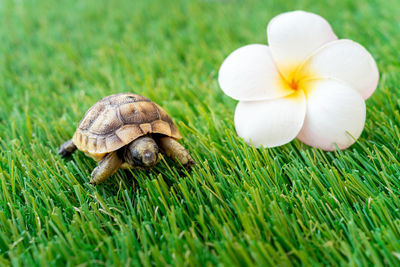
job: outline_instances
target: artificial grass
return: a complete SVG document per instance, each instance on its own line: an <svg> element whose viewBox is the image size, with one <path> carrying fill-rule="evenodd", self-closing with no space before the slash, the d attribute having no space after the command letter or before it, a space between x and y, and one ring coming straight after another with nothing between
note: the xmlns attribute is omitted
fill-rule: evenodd
<svg viewBox="0 0 400 267"><path fill-rule="evenodd" d="M398 265L400 260L400 180L399 47L400 3L396 0L355 1L212 1L131 1L125 0L101 1L17 1L5 0L0 2L0 179L0 265L28 266L153 265L201 266L208 265L365 265ZM367 119L365 129L357 143L345 151L325 152L305 146L297 141L275 149L253 149L236 136L233 124L234 101L222 93L217 84L217 71L223 59L236 48L251 43L266 43L265 27L272 17L282 12L296 9L311 11L326 17L339 37L352 39L364 45L376 58L381 74L379 89L367 102ZM164 107L176 121L184 138L182 142L191 152L198 164L189 174L167 158L149 173L138 170L119 172L102 185L95 187L88 184L90 173L96 163L78 152L69 160L62 160L56 153L59 145L71 137L77 124L87 109L102 96L125 91L138 93L150 98Z"/></svg>

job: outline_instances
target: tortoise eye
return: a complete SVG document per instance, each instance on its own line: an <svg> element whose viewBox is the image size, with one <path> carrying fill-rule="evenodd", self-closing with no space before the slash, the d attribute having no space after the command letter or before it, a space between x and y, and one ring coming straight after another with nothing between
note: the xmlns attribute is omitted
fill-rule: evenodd
<svg viewBox="0 0 400 267"><path fill-rule="evenodd" d="M135 101L137 99L133 96L128 96L126 97L129 101L130 99Z"/></svg>

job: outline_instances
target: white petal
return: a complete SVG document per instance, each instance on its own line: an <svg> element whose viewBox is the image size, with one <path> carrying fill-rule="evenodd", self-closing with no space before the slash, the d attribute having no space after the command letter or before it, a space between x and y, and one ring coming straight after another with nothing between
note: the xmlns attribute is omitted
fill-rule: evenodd
<svg viewBox="0 0 400 267"><path fill-rule="evenodd" d="M248 101L257 100L278 98L292 93L293 91L284 87L282 81L282 79L272 59L268 46L256 44L252 44L240 48L231 53L225 60L220 67L218 80L221 88L227 95L235 99Z"/></svg>
<svg viewBox="0 0 400 267"><path fill-rule="evenodd" d="M347 84L336 80L327 79L315 80L311 82L307 86L306 96L307 100L307 111L303 127L298 136L299 140L308 145L330 151L335 150L335 142L340 149L345 149L354 143L362 133L364 125L366 113L365 102L359 93Z"/></svg>
<svg viewBox="0 0 400 267"><path fill-rule="evenodd" d="M242 101L238 103L235 113L235 126L238 135L245 139L246 143L251 144L256 146L273 147L282 145L288 143L296 137L302 127L305 115L305 97L303 91L298 92L286 97L277 99L251 102Z"/></svg>
<svg viewBox="0 0 400 267"><path fill-rule="evenodd" d="M308 61L305 66L305 71L308 73L314 73L318 76L327 77L338 79L349 83L351 87L355 89L366 99L374 92L377 86L379 78L379 74L377 66L374 59L364 47L357 43L350 40L339 40L327 44L319 49Z"/></svg>
<svg viewBox="0 0 400 267"><path fill-rule="evenodd" d="M318 48L327 43L338 39L337 38L328 22L320 16L312 13L301 11L282 13L271 20L267 28L268 40L272 55L279 69L284 76L287 77L287 72L295 71L292 69L299 65Z"/></svg>

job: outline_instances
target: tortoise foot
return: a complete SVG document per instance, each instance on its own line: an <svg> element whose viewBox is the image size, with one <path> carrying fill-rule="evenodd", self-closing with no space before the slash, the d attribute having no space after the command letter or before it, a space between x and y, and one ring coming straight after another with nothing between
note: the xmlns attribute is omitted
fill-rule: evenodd
<svg viewBox="0 0 400 267"><path fill-rule="evenodd" d="M73 142L72 140L68 140L67 142L63 143L60 147L58 151L58 154L63 158L71 156L72 154L77 148Z"/></svg>

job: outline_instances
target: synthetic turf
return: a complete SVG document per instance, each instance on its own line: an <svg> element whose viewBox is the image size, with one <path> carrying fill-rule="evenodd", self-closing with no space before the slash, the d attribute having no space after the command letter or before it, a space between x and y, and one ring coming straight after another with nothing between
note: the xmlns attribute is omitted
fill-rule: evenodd
<svg viewBox="0 0 400 267"><path fill-rule="evenodd" d="M398 265L400 257L400 154L400 116L399 112L400 50L400 2L396 0L355 1L351 0L314 1L310 0L286 1L131 1L127 0L69 1L2 0L0 4L0 158L0 265L73 266L78 264L127 266L132 265L172 265L183 266L268 264L273 265ZM376 59L381 73L379 88L367 102L367 117L365 129L357 143L347 150L327 153L306 146L297 141L275 149L253 149L236 136L232 120L236 102L224 95L217 85L217 73L222 60L236 48L251 43L266 43L266 25L271 18L283 11L302 9L320 14L328 20L339 37L352 39L364 45ZM79 121L90 106L103 96L126 91L144 95L162 106L175 120L184 138L182 142L191 152L198 165L188 174L167 158L149 173L141 171L119 172L103 185L95 187L88 184L90 174L95 165L94 161L77 152L70 160L63 160L56 154L58 146L71 137Z"/></svg>

